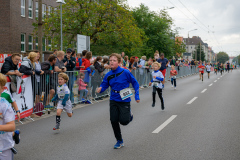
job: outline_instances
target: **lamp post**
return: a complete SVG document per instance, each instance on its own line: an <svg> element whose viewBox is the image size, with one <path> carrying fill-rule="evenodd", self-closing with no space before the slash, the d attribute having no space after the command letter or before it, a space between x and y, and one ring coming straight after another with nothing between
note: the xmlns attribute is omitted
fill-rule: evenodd
<svg viewBox="0 0 240 160"><path fill-rule="evenodd" d="M61 50L63 50L63 43L62 30L62 4L66 4L64 0L58 0L55 2L60 3L60 11L61 23L60 21L61 29Z"/></svg>
<svg viewBox="0 0 240 160"><path fill-rule="evenodd" d="M163 10L175 9L174 8L176 7L172 7L168 8L164 8Z"/></svg>
<svg viewBox="0 0 240 160"><path fill-rule="evenodd" d="M189 31L188 32L188 39L189 37L189 32L197 30L198 29L194 29Z"/></svg>

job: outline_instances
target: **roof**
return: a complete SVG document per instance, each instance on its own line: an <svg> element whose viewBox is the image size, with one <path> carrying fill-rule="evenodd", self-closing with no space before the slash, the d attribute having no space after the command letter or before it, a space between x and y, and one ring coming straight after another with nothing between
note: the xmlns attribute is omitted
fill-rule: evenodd
<svg viewBox="0 0 240 160"><path fill-rule="evenodd" d="M204 45L204 44L200 37L196 36L191 37L193 38L183 38L184 41L186 45L197 45L201 42L202 45Z"/></svg>

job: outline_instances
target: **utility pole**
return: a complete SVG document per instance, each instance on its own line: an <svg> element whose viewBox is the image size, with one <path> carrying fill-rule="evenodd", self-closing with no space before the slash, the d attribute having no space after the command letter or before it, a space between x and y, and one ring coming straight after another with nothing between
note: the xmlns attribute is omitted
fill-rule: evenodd
<svg viewBox="0 0 240 160"><path fill-rule="evenodd" d="M40 55L40 62L42 62L42 0L38 0L38 48Z"/></svg>

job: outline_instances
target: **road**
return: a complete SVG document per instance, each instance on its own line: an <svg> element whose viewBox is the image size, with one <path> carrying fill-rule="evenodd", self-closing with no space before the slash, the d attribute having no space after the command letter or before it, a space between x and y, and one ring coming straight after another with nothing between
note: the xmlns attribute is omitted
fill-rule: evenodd
<svg viewBox="0 0 240 160"><path fill-rule="evenodd" d="M154 108L151 107L152 101L152 88L140 90L141 103L137 104L134 100L131 104L134 117L133 121L127 126L121 126L125 147L117 150L112 149L116 142L109 119L109 100L104 101L75 110L72 118L68 118L66 113L62 115L61 130L56 132L52 130L55 124L55 116L18 126L21 131L21 143L14 146L18 149L18 153L14 159L21 160L120 160L124 159L131 160L240 160L240 89L239 85L240 75L240 70L235 70L231 73L224 73L223 76L211 74L210 80L205 73L203 82L199 80L198 74L177 80L177 90L172 89L170 83L166 84L163 93L165 104L165 111L161 111L160 100L158 99Z"/></svg>

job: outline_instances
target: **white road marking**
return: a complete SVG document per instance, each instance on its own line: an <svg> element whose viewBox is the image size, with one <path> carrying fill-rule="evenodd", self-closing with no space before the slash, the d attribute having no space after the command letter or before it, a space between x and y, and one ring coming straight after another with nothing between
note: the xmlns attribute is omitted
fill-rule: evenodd
<svg viewBox="0 0 240 160"><path fill-rule="evenodd" d="M212 86L214 84L212 83L208 86Z"/></svg>
<svg viewBox="0 0 240 160"><path fill-rule="evenodd" d="M173 115L161 125L152 132L153 133L158 133L163 129L172 121L177 117L177 115Z"/></svg>
<svg viewBox="0 0 240 160"><path fill-rule="evenodd" d="M200 93L204 93L207 89L205 89Z"/></svg>
<svg viewBox="0 0 240 160"><path fill-rule="evenodd" d="M217 80L213 81L216 82L217 82Z"/></svg>
<svg viewBox="0 0 240 160"><path fill-rule="evenodd" d="M199 97L194 97L194 98L187 103L187 104L191 104L192 102L198 98Z"/></svg>

